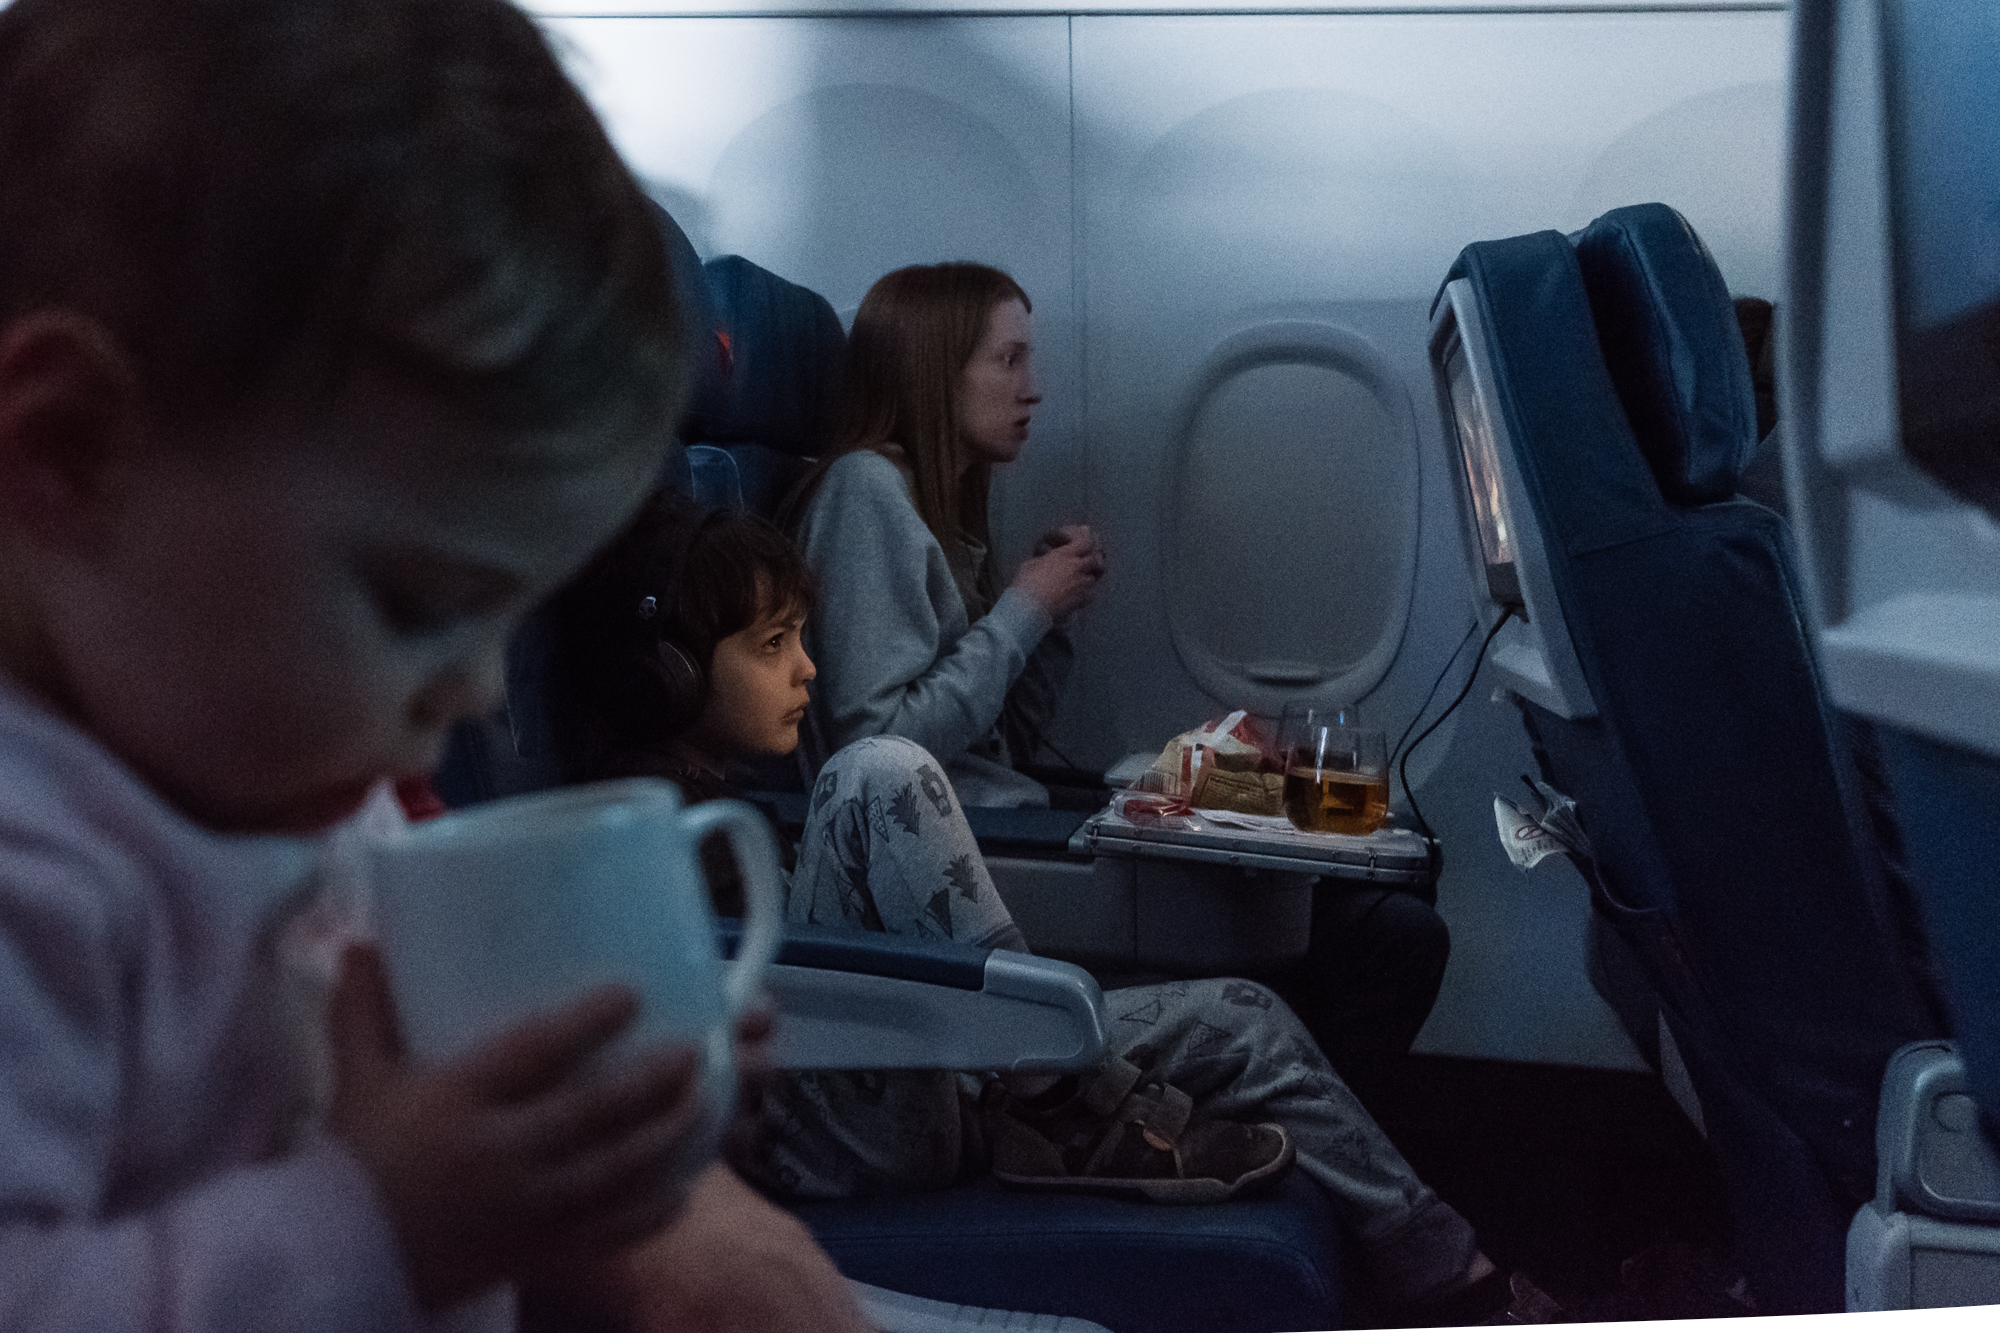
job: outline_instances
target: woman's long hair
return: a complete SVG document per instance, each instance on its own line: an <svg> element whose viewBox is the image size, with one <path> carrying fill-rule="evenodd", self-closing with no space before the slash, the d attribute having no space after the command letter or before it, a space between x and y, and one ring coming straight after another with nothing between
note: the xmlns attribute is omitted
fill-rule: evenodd
<svg viewBox="0 0 2000 1333"><path fill-rule="evenodd" d="M886 453L885 446L900 446L911 472L913 503L926 526L946 550L968 541L991 547L988 525L989 462L970 459L960 428L957 400L960 383L995 307L1010 298L1032 310L1028 296L1009 274L985 265L959 262L901 268L886 275L872 285L855 316L848 342L837 445L785 505L786 526L795 528L828 465L843 455L865 449ZM989 565L979 575L979 591L990 602L994 595Z"/></svg>

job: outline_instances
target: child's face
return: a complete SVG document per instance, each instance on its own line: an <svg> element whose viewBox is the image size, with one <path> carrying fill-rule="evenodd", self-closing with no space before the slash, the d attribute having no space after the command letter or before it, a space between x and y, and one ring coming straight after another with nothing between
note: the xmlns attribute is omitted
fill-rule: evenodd
<svg viewBox="0 0 2000 1333"><path fill-rule="evenodd" d="M709 697L688 740L704 753L723 759L751 759L787 755L798 747L798 728L810 699L806 684L816 676L816 668L801 644L802 616L790 608L768 614L747 628L721 640L716 647L710 673Z"/></svg>
<svg viewBox="0 0 2000 1333"><path fill-rule="evenodd" d="M453 721L495 708L503 694L505 642L520 616L617 529L649 484L657 459L645 444L593 448L560 438L504 441L410 389L362 376L328 411L310 418L272 413L194 448L139 448L107 470L107 516L97 537L62 570L69 586L46 607L61 703L186 814L217 830L302 832L350 815L378 779L433 769Z"/></svg>

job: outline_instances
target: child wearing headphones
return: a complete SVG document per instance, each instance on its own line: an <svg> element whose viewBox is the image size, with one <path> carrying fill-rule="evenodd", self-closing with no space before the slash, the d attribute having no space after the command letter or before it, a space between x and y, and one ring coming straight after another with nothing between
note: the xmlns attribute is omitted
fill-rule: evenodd
<svg viewBox="0 0 2000 1333"><path fill-rule="evenodd" d="M16 0L0 17L0 939L0 1328L323 1333L511 1326L509 1281L626 1259L677 1213L657 1170L698 1122L693 1051L670 1046L605 1065L595 1059L635 1016L630 992L599 989L435 1068L404 1059L379 955L358 945L366 909L350 871L364 824L397 819L386 780L433 767L452 721L493 706L511 626L625 521L653 475L686 380L681 312L646 202L531 20L501 0Z"/></svg>
<svg viewBox="0 0 2000 1333"><path fill-rule="evenodd" d="M939 1187L989 1165L1001 1179L1029 1187L1097 1190L1180 1202L1225 1198L1276 1179L1293 1161L1326 1190L1357 1240L1382 1293L1413 1324L1468 1322L1506 1310L1519 1290L1479 1252L1470 1226L1418 1179L1280 999L1258 984L1223 977L1117 989L1105 994L1114 1054L1085 1076L982 1080L941 1071L793 1072L773 1081L765 1100L766 1141L738 1167L772 1191L795 1197L835 1197ZM813 603L813 581L798 551L778 529L746 513L701 511L659 494L554 603L557 692L573 700L557 730L576 779L653 774L676 780L693 801L731 794L730 768L793 753L816 671L800 639ZM992 882L942 765L912 741L878 735L837 751L819 772L789 878L789 919L1026 951L1026 943ZM728 880L727 857L710 878Z"/></svg>

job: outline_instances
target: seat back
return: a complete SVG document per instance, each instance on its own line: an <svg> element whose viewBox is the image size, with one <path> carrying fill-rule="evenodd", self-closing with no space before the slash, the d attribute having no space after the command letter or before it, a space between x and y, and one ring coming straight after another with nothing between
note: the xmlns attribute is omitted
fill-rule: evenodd
<svg viewBox="0 0 2000 1333"><path fill-rule="evenodd" d="M1915 7L1805 0L1796 20L1814 39L1799 46L1790 166L1784 379L1787 470L1811 582L1811 607L1832 690L1840 705L1879 724L1885 765L1967 1076L1990 1138L2000 1138L2000 759L2000 374L1993 352L2000 321L2000 268L1993 265L1994 214L1988 191L1970 186L2000 167L2000 110L1991 81L1964 56L2000 40L2000 13L1975 0Z"/></svg>
<svg viewBox="0 0 2000 1333"><path fill-rule="evenodd" d="M550 653L546 618L538 611L526 619L509 645L507 661L507 702L504 712L458 724L432 781L446 805L457 807L555 785L563 778L553 742L548 683ZM694 487L685 442L727 417L729 388L719 317L699 257L684 232L664 208L649 200L673 279L692 376L687 404L670 437L664 442L660 479L681 494L692 494Z"/></svg>
<svg viewBox="0 0 2000 1333"><path fill-rule="evenodd" d="M810 466L810 459L832 445L846 337L830 304L815 292L779 277L738 255L711 260L703 269L725 355L727 374L723 412L700 422L700 434L690 437L696 498L705 504L734 506L769 518Z"/></svg>
<svg viewBox="0 0 2000 1333"><path fill-rule="evenodd" d="M662 206L648 200L662 235L682 315L685 341L692 374L687 403L667 445L661 475L666 484L682 494L693 494L693 479L685 444L704 437L729 412L728 346L699 255L683 231Z"/></svg>
<svg viewBox="0 0 2000 1333"><path fill-rule="evenodd" d="M1687 1064L1731 1192L1744 1263L1768 1312L1841 1309L1842 1239L1848 1219L1873 1188L1875 1105L1883 1068L1896 1047L1927 1032L1922 1002L1888 940L1878 871L1836 721L1826 707L1781 519L1762 507L1733 498L1736 476L1756 446L1754 399L1727 291L1704 247L1672 209L1651 205L1611 212L1572 241L1553 231L1468 247L1451 273L1476 288L1490 325L1495 399L1514 451L1520 495L1541 530L1540 558L1597 715L1568 717L1523 698L1519 706L1547 780L1574 797L1595 851L1593 899L1643 961Z"/></svg>

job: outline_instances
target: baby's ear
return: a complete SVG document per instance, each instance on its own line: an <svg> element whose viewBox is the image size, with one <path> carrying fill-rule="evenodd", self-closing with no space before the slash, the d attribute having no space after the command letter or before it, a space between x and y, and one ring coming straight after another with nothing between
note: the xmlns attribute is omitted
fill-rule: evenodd
<svg viewBox="0 0 2000 1333"><path fill-rule="evenodd" d="M115 339L97 322L73 311L54 309L26 314L0 327L0 509L10 530L38 544L68 547L93 542L106 518L106 470L140 444L144 431L141 395L132 364Z"/></svg>

